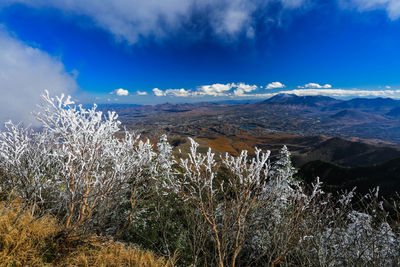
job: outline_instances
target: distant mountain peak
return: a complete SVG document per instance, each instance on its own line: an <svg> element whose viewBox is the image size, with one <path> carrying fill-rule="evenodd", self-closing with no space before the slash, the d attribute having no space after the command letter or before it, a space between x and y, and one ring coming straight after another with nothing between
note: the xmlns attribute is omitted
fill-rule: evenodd
<svg viewBox="0 0 400 267"><path fill-rule="evenodd" d="M284 93L279 93L279 94L272 96L274 97L268 98L271 99L278 99L291 98L298 97L298 96L294 94Z"/></svg>
<svg viewBox="0 0 400 267"><path fill-rule="evenodd" d="M339 100L326 96L316 95L318 96L300 96L293 94L281 93L283 94L278 94L268 99L261 102L260 103L264 104L283 105L294 106L317 107L323 107L328 105L335 104L341 102L341 100Z"/></svg>

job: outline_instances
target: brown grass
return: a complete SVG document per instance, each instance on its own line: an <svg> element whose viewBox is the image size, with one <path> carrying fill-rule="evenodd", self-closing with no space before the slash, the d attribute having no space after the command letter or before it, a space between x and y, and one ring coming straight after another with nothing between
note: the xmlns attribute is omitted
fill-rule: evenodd
<svg viewBox="0 0 400 267"><path fill-rule="evenodd" d="M168 261L163 258L156 258L153 253L149 251L144 251L131 246L127 246L121 243L115 242L110 242L98 248L85 249L83 246L77 251L73 253L66 259L64 263L60 264L62 266L78 266L87 267L91 266L106 267L121 266L144 267L166 267L174 265L172 260Z"/></svg>
<svg viewBox="0 0 400 267"><path fill-rule="evenodd" d="M5 209L1 206L0 221L0 266L44 266L43 258L46 253L46 248L49 241L60 229L55 218L49 215L38 218L34 218L28 211L21 211L21 209L15 208L11 208Z"/></svg>
<svg viewBox="0 0 400 267"><path fill-rule="evenodd" d="M138 249L133 246L111 241L103 242L104 238L93 235L79 238L79 234L73 233L65 235L55 217L48 215L39 218L35 218L28 211L24 211L17 207L5 208L0 203L0 267L7 266L97 266L101 267L122 266L149 267L174 266L175 259L167 260L161 257L157 257L151 252Z"/></svg>
<svg viewBox="0 0 400 267"><path fill-rule="evenodd" d="M234 154L237 154L237 151L231 146L232 140L226 137L220 136L215 136L215 139L211 139L207 140L207 146L218 151L227 152Z"/></svg>

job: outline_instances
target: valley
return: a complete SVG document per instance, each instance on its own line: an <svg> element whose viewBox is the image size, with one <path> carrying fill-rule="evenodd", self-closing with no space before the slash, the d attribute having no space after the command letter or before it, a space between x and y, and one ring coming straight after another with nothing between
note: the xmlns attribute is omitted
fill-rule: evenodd
<svg viewBox="0 0 400 267"><path fill-rule="evenodd" d="M187 152L189 148L187 137L193 137L200 145L199 151L205 152L210 147L216 153L222 155L227 152L237 156L244 149L252 153L255 147L270 151L273 159L282 146L286 145L292 154L292 161L301 176L314 178L318 176L327 184L328 188L341 188L350 189L362 180L363 188L374 186L383 186L387 192L393 193L394 188L400 188L400 169L380 167L388 163L391 167L400 157L400 101L386 98L341 100L323 96L299 96L282 94L259 102L239 103L214 103L210 102L191 104L166 104L151 106L133 106L127 105L99 106L104 110L114 110L118 113L123 124L128 129L136 132L156 143L160 135L165 133L176 151Z"/></svg>

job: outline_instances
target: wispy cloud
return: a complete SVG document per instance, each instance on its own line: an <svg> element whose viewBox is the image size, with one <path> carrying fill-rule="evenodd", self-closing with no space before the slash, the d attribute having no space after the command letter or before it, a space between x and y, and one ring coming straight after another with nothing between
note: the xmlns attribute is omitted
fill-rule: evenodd
<svg viewBox="0 0 400 267"><path fill-rule="evenodd" d="M272 82L270 83L264 88L269 89L278 89L283 88L286 86L280 82Z"/></svg>
<svg viewBox="0 0 400 267"><path fill-rule="evenodd" d="M160 39L170 36L169 32L184 31L188 32L195 27L197 32L190 32L198 37L209 32L216 37L229 40L235 39L240 36L247 36L247 38L255 38L255 27L262 22L264 28L274 22L279 23L280 10L294 10L307 4L308 0L278 0L274 1L254 0L221 0L217 1L203 0L166 0L154 1L132 0L106 0L102 1L96 0L71 0L65 1L43 0L7 0L2 5L10 5L16 3L22 3L35 8L53 8L61 10L66 15L83 15L89 17L95 25L113 34L117 39L126 41L132 45L142 38L150 37ZM259 19L261 15L266 19Z"/></svg>
<svg viewBox="0 0 400 267"><path fill-rule="evenodd" d="M166 96L167 95L168 95L180 97L187 97L192 95L191 92L191 91L186 90L182 88L180 89L168 89L164 92Z"/></svg>
<svg viewBox="0 0 400 267"><path fill-rule="evenodd" d="M116 89L109 93L111 94L115 94L119 96L127 96L129 95L129 91L125 89L122 88Z"/></svg>
<svg viewBox="0 0 400 267"><path fill-rule="evenodd" d="M321 85L317 83L309 83L302 86L298 86L298 88L307 88L324 89L328 89L332 88L332 85L329 84Z"/></svg>
<svg viewBox="0 0 400 267"><path fill-rule="evenodd" d="M400 1L398 0L339 0L339 2L343 7L348 8L355 8L361 12L365 11L378 10L385 10L387 13L390 19L395 20L399 18L400 18Z"/></svg>
<svg viewBox="0 0 400 267"><path fill-rule="evenodd" d="M147 95L147 92L146 91L142 91L138 90L137 89L136 94L142 96Z"/></svg>
<svg viewBox="0 0 400 267"><path fill-rule="evenodd" d="M76 74L67 72L62 62L57 58L55 58L44 52L36 48L29 46L9 35L4 28L0 28L0 86L1 90L0 107L0 124L6 120L11 119L15 121L22 121L26 123L30 123L34 121L32 116L30 116L30 112L36 109L36 105L40 103L40 96L46 89L53 95L58 95L62 93L71 93L78 88L75 78Z"/></svg>

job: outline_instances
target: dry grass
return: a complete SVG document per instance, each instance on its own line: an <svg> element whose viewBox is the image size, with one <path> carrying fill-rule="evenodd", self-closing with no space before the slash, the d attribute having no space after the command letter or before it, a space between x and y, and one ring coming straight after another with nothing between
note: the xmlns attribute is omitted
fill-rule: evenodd
<svg viewBox="0 0 400 267"><path fill-rule="evenodd" d="M121 266L144 267L172 267L174 264L172 260L168 261L163 258L156 258L153 253L149 251L145 251L129 246L125 246L124 244L116 242L109 242L97 248L86 249L82 247L76 252L70 254L63 264L59 264L62 266L78 266L87 267L91 266L106 267Z"/></svg>
<svg viewBox="0 0 400 267"><path fill-rule="evenodd" d="M254 147L250 147L248 144L244 142L238 141L239 142L235 142L231 145L238 151L248 150L246 151L248 151L250 155L254 154L254 151L255 153Z"/></svg>
<svg viewBox="0 0 400 267"><path fill-rule="evenodd" d="M226 137L221 136L217 136L213 139L206 140L208 141L207 146L218 151L221 151L231 153L235 155L238 153L232 146L232 144L231 146L232 140Z"/></svg>
<svg viewBox="0 0 400 267"><path fill-rule="evenodd" d="M168 267L174 265L175 259L167 260L163 258L155 256L152 252L141 250L132 246L127 246L121 243L109 241L107 242L101 242L102 238L94 235L77 240L78 235L71 234L67 236L63 234L62 230L57 221L53 216L48 215L38 218L31 215L28 211L24 211L17 207L5 208L0 203L0 267L7 266L97 266L101 267L112 266L158 267L164 266Z"/></svg>
<svg viewBox="0 0 400 267"><path fill-rule="evenodd" d="M34 218L28 211L22 211L18 208L7 208L1 207L0 220L0 266L42 266L46 265L43 261L44 255L47 253L46 248L49 242L60 229L55 218L49 215L38 218Z"/></svg>

